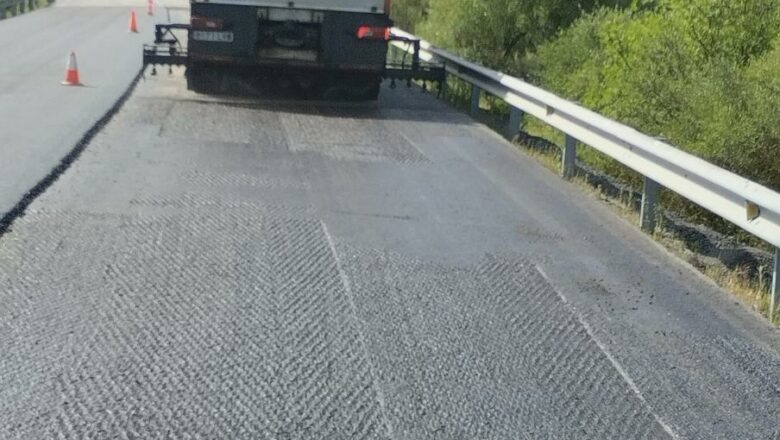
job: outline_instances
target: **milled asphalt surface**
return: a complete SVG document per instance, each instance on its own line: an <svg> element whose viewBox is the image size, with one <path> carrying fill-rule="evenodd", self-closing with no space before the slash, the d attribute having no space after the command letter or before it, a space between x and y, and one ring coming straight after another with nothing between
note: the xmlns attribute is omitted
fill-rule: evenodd
<svg viewBox="0 0 780 440"><path fill-rule="evenodd" d="M153 38L153 22L165 19L160 7L155 17L145 16L144 1L80 0L60 0L53 6L5 20L0 21L0 128L0 218L14 207L24 194L43 178L78 141L106 112L129 86L141 68L141 44ZM64 80L67 57L71 50L76 51L83 87L65 87L59 84ZM139 34L128 33L129 13L134 6L138 14Z"/></svg>
<svg viewBox="0 0 780 440"><path fill-rule="evenodd" d="M777 331L670 255L594 199L561 180L485 128L418 90L384 90L379 104L341 104L205 97L185 91L181 72L141 82L132 97L72 166L0 240L0 438L463 439L780 439L780 338Z"/></svg>

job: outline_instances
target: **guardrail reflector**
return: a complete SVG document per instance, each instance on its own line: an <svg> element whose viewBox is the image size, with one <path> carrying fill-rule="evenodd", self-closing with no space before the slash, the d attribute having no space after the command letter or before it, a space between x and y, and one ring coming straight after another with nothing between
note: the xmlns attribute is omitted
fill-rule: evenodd
<svg viewBox="0 0 780 440"><path fill-rule="evenodd" d="M747 221L752 221L758 218L761 214L761 210L759 206L753 202L747 201L746 204L747 217Z"/></svg>

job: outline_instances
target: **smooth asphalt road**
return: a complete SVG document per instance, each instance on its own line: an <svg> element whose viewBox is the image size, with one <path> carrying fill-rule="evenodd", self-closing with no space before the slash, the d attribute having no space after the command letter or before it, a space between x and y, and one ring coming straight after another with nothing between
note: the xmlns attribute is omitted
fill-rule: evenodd
<svg viewBox="0 0 780 440"><path fill-rule="evenodd" d="M299 439L780 439L780 338L777 331L600 204L537 164L492 132L418 90L383 90L379 104L341 104L205 97L186 92L181 72L141 82L131 98L76 162L0 240L0 438Z"/></svg>
<svg viewBox="0 0 780 440"><path fill-rule="evenodd" d="M12 208L38 181L44 177L119 98L140 71L142 43L153 40L153 21L167 18L160 7L155 17L145 16L144 1L78 0L60 0L54 6L0 21L0 218ZM65 87L60 85L64 78L68 54L72 50L76 51L83 87ZM139 34L128 33L129 13L134 6L138 13Z"/></svg>

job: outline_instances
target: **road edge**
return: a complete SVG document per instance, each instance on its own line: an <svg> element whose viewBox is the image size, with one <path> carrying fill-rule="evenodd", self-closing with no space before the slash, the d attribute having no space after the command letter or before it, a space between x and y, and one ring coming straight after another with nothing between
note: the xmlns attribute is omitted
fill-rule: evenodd
<svg viewBox="0 0 780 440"><path fill-rule="evenodd" d="M52 169L28 191L24 195L11 209L0 217L0 238L12 230L12 226L16 220L24 216L30 205L50 188L79 158L93 140L121 109L132 94L144 75L145 68L141 68L124 91L114 103L82 136L73 147L59 162L56 166Z"/></svg>

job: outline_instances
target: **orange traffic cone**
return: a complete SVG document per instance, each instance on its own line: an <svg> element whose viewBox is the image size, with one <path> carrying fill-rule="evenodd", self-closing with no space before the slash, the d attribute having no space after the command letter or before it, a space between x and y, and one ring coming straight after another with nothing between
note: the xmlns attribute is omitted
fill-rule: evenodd
<svg viewBox="0 0 780 440"><path fill-rule="evenodd" d="M138 33L138 30L137 19L135 10L132 10L131 13L129 23L129 32L134 33Z"/></svg>
<svg viewBox="0 0 780 440"><path fill-rule="evenodd" d="M147 15L152 16L154 15L154 1L152 0L148 0L147 3Z"/></svg>
<svg viewBox="0 0 780 440"><path fill-rule="evenodd" d="M69 55L68 60L66 71L65 79L62 83L62 85L75 86L80 86L79 72L78 70L75 52L71 51Z"/></svg>

